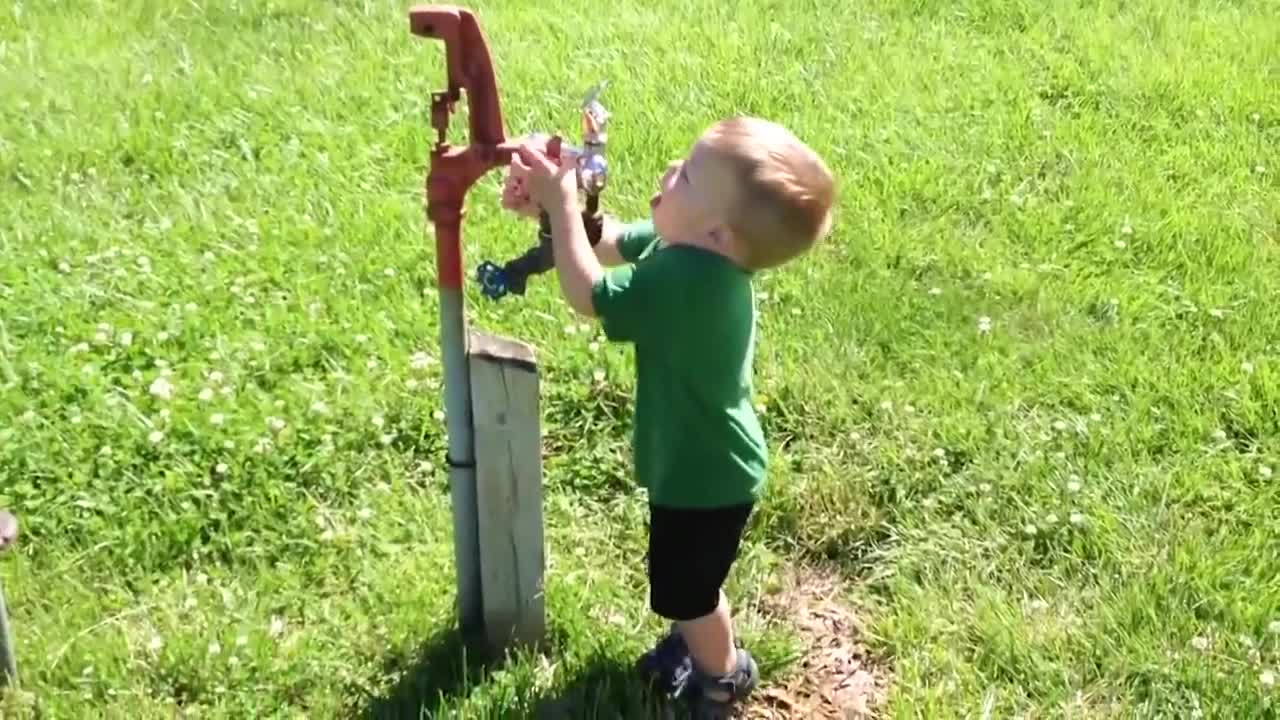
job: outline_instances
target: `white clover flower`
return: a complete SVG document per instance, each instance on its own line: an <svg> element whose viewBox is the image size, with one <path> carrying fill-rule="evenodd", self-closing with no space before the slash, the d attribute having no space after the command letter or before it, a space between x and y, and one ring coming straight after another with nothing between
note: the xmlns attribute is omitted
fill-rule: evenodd
<svg viewBox="0 0 1280 720"><path fill-rule="evenodd" d="M268 635L274 638L283 634L286 628L284 620L278 616L274 616L271 620L268 629Z"/></svg>
<svg viewBox="0 0 1280 720"><path fill-rule="evenodd" d="M205 387L198 394L198 400L203 403L209 403L214 397L214 391L210 388Z"/></svg>
<svg viewBox="0 0 1280 720"><path fill-rule="evenodd" d="M281 419L273 417L268 417L266 421L268 428L273 432L279 433L284 430L286 426L286 422Z"/></svg>
<svg viewBox="0 0 1280 720"><path fill-rule="evenodd" d="M439 410L435 410L432 414L432 418L438 422L443 422L445 419L445 415L443 411Z"/></svg>
<svg viewBox="0 0 1280 720"><path fill-rule="evenodd" d="M224 426L225 420L225 415L222 413L213 413L209 418L210 424L216 427Z"/></svg>
<svg viewBox="0 0 1280 720"><path fill-rule="evenodd" d="M213 384L218 385L222 383L224 379L224 374L220 371L215 370L210 372L208 376L208 380Z"/></svg>
<svg viewBox="0 0 1280 720"><path fill-rule="evenodd" d="M980 334L987 334L991 332L992 328L992 321L990 317L986 316L982 316L978 318L977 325L977 329Z"/></svg>
<svg viewBox="0 0 1280 720"><path fill-rule="evenodd" d="M1265 670L1259 674L1259 682L1265 687L1273 687L1276 683L1276 676L1274 672L1270 670Z"/></svg>
<svg viewBox="0 0 1280 720"><path fill-rule="evenodd" d="M149 392L152 396L165 401L171 400L174 392L174 386L170 383L166 377L162 376L152 382L149 388Z"/></svg>
<svg viewBox="0 0 1280 720"><path fill-rule="evenodd" d="M148 435L148 439L150 443L154 444L158 444L163 440L165 436L163 432L159 430L155 430Z"/></svg>
<svg viewBox="0 0 1280 720"><path fill-rule="evenodd" d="M320 415L326 415L329 411L327 404L323 401L317 400L311 405L310 410L313 414Z"/></svg>
<svg viewBox="0 0 1280 720"><path fill-rule="evenodd" d="M163 646L163 639L159 635L155 635L150 640L148 644L148 650L154 653L159 651Z"/></svg>
<svg viewBox="0 0 1280 720"><path fill-rule="evenodd" d="M222 476L222 475L226 475L229 469L228 465L225 463L218 463L214 469L215 474Z"/></svg>
<svg viewBox="0 0 1280 720"><path fill-rule="evenodd" d="M421 370L427 368L432 362L431 357L425 352L420 351L414 353L410 359L410 365L413 370Z"/></svg>
<svg viewBox="0 0 1280 720"><path fill-rule="evenodd" d="M1265 480L1271 478L1273 474L1273 470L1268 466L1263 465L1258 468L1258 474L1260 478Z"/></svg>
<svg viewBox="0 0 1280 720"><path fill-rule="evenodd" d="M1206 651L1209 647L1209 640L1202 636L1196 636L1189 641L1193 648L1200 651Z"/></svg>
<svg viewBox="0 0 1280 720"><path fill-rule="evenodd" d="M216 640L209 643L208 648L208 654L212 656L220 654L222 649L220 643Z"/></svg>
<svg viewBox="0 0 1280 720"><path fill-rule="evenodd" d="M1071 524L1076 527L1081 527L1086 523L1086 518L1084 514L1078 511L1076 512L1072 512L1069 519Z"/></svg>

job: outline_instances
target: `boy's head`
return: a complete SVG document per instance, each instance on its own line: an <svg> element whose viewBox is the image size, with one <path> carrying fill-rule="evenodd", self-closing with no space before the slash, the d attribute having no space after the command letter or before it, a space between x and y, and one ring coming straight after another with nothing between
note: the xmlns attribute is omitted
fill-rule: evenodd
<svg viewBox="0 0 1280 720"><path fill-rule="evenodd" d="M700 137L685 160L673 162L661 180L660 189L650 201L656 231L669 242L705 246L726 254L751 271L777 266L806 251L829 231L835 189L831 171L817 154L782 126L758 118L736 117L715 123Z"/></svg>

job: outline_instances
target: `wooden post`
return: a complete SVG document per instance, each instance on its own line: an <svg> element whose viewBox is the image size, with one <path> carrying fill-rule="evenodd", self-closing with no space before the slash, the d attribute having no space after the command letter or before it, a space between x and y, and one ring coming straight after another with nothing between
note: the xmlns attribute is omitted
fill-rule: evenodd
<svg viewBox="0 0 1280 720"><path fill-rule="evenodd" d="M15 651L2 586L0 584L0 689L10 684L17 685L18 681ZM6 510L0 509L0 553L16 542L18 534L18 525L16 517Z"/></svg>
<svg viewBox="0 0 1280 720"><path fill-rule="evenodd" d="M536 646L545 638L544 570L545 566L542 506L542 476L538 371L532 347L517 341L473 331L469 335L469 362L475 449L481 587L485 632L491 649L499 653L513 645Z"/></svg>

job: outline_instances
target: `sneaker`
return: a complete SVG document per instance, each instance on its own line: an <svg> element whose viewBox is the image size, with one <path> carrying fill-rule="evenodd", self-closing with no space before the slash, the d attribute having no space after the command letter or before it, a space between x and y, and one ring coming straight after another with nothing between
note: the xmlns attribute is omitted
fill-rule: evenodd
<svg viewBox="0 0 1280 720"><path fill-rule="evenodd" d="M692 706L693 716L696 720L719 720L723 718L729 718L735 705L747 697L755 688L759 681L759 672L756 662L745 649L737 648L737 667L730 673L720 676L711 676L694 667L686 682L686 687L681 689L686 693Z"/></svg>
<svg viewBox="0 0 1280 720"><path fill-rule="evenodd" d="M677 695L692 669L692 663L687 645L674 622L668 633L658 640L654 647L642 655L635 664L638 671L668 695Z"/></svg>

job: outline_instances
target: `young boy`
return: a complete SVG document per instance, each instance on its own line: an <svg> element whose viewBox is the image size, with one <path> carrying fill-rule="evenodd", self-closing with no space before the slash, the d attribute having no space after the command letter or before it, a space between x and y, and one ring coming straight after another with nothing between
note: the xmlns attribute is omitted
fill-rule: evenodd
<svg viewBox="0 0 1280 720"><path fill-rule="evenodd" d="M639 660L639 667L673 692L692 698L701 714L719 715L751 691L759 678L755 660L735 643L728 603L721 588L736 556L743 531L764 484L768 457L764 437L752 404L752 363L755 340L754 272L779 265L805 252L829 231L835 183L824 161L783 127L760 119L738 117L715 123L696 141L687 157L670 165L650 202L652 219L618 228L610 223L594 250L588 241L577 204L576 178L572 167L561 167L528 144L522 146L512 170L525 176L530 197L550 214L557 276L564 297L578 313L599 318L608 339L635 344L637 397L633 435L635 472L651 503L648 567L651 610L674 623L671 632ZM623 265L607 271L601 265Z"/></svg>

